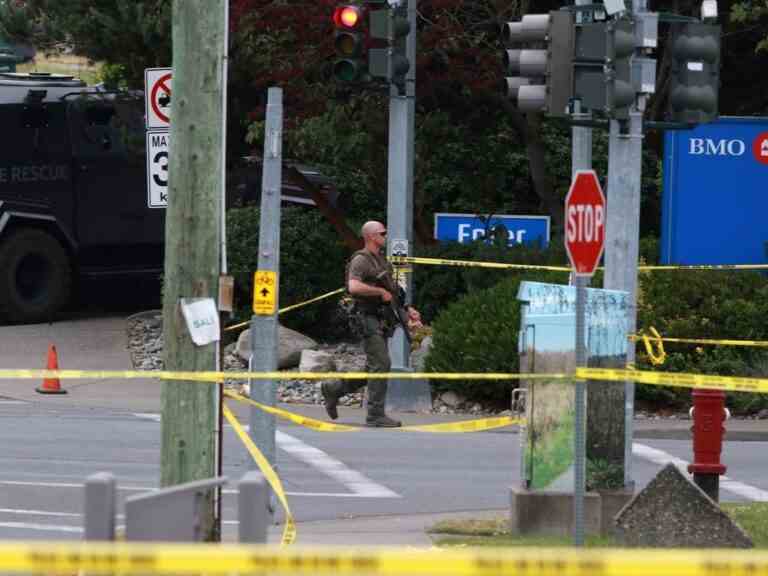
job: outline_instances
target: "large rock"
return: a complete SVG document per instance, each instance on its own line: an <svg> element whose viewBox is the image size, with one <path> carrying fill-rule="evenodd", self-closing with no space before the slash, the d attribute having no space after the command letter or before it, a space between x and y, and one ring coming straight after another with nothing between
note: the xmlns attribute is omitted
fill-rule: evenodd
<svg viewBox="0 0 768 576"><path fill-rule="evenodd" d="M301 352L301 357L299 367L299 372L329 372L336 371L336 365L333 354L323 351L306 349Z"/></svg>
<svg viewBox="0 0 768 576"><path fill-rule="evenodd" d="M298 332L279 325L278 330L279 345L278 352L278 369L284 369L297 367L300 363L302 351L304 350L317 348L317 343L312 339ZM248 329L240 334L237 344L237 354L247 362L251 356L250 343L250 330Z"/></svg>
<svg viewBox="0 0 768 576"><path fill-rule="evenodd" d="M748 535L723 512L715 502L676 467L670 463L639 493L622 508L615 518L616 532L623 544L630 547L693 548L750 548L754 546Z"/></svg>

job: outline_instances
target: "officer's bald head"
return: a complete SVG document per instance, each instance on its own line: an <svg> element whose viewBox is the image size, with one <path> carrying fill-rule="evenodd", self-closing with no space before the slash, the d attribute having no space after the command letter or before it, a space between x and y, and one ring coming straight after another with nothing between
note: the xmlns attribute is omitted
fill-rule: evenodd
<svg viewBox="0 0 768 576"><path fill-rule="evenodd" d="M367 238L386 231L385 226L381 222L375 221L369 221L362 225L361 232L362 238Z"/></svg>

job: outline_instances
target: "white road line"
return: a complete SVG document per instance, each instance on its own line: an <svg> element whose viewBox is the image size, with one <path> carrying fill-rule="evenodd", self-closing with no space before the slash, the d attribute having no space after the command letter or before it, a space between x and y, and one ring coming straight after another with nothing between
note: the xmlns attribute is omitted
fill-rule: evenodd
<svg viewBox="0 0 768 576"><path fill-rule="evenodd" d="M380 498L402 498L399 494L382 485L376 483L359 472L349 468L345 464L319 449L312 446L288 434L276 430L276 442L278 447L347 487L352 493L347 497ZM156 421L160 421L162 415L154 413L134 413L137 417ZM327 494L315 493L313 494L319 496L331 496ZM313 493L303 493L307 496ZM344 497L339 494L334 497Z"/></svg>
<svg viewBox="0 0 768 576"><path fill-rule="evenodd" d="M0 405L16 405L27 404L27 402L18 400L0 400Z"/></svg>
<svg viewBox="0 0 768 576"><path fill-rule="evenodd" d="M11 522L0 522L0 528L6 528L28 530L73 533L82 534L85 530L80 527L46 524Z"/></svg>
<svg viewBox="0 0 768 576"><path fill-rule="evenodd" d="M133 413L133 417L134 416L141 419L145 419L157 422L161 422L161 414L155 413Z"/></svg>
<svg viewBox="0 0 768 576"><path fill-rule="evenodd" d="M673 456L665 452L643 444L633 443L633 454L657 464L663 466L669 463L673 464L685 474L688 474L687 467L689 462ZM734 480L724 475L720 477L720 488L752 501L768 502L768 491Z"/></svg>
<svg viewBox="0 0 768 576"><path fill-rule="evenodd" d="M0 508L0 514L25 515L60 517L69 517L78 518L82 516L82 514L76 513L56 512L37 510L20 509L4 508Z"/></svg>
<svg viewBox="0 0 768 576"><path fill-rule="evenodd" d="M85 488L83 483L49 482L19 481L15 480L0 480L0 485L30 487L81 489ZM285 495L295 497L312 497L335 498L381 498L385 496L372 496L367 493L296 492L287 491ZM159 488L152 486L142 486L120 485L118 482L117 488L119 491L134 492L144 492L157 491ZM239 492L234 489L223 489L224 495L235 495ZM0 508L0 513L4 511ZM394 497L401 497L397 495Z"/></svg>
<svg viewBox="0 0 768 576"><path fill-rule="evenodd" d="M343 484L354 493L362 497L377 498L400 498L401 496L384 486L376 483L359 472L348 468L345 464L322 451L292 436L277 430L276 435L276 442L280 448L332 478Z"/></svg>

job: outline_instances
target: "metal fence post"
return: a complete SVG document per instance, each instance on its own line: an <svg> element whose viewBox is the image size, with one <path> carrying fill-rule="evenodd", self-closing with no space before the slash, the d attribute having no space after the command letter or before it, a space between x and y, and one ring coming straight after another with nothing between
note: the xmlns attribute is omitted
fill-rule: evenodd
<svg viewBox="0 0 768 576"><path fill-rule="evenodd" d="M116 491L116 484L114 476L108 472L100 472L87 477L85 482L84 509L85 540L113 541L115 537Z"/></svg>
<svg viewBox="0 0 768 576"><path fill-rule="evenodd" d="M269 505L270 499L270 491L265 478L260 472L253 470L245 473L238 486L238 509L239 531L239 541L243 543L267 543L267 530L270 519Z"/></svg>

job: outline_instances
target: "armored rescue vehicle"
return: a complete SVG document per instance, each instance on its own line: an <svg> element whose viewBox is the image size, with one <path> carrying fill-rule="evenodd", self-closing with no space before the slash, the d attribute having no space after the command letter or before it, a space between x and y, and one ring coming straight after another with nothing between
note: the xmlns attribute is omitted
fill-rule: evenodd
<svg viewBox="0 0 768 576"><path fill-rule="evenodd" d="M52 320L68 301L76 279L89 276L156 277L162 272L167 180L167 149L152 155L157 168L152 171L153 186L148 186L143 92L109 92L67 75L0 73L0 264L0 322L42 322ZM282 200L288 202L314 206L312 190L334 206L340 195L331 181L312 167L286 162L283 171ZM236 206L259 202L261 189L261 159L243 156L229 169L227 205Z"/></svg>
<svg viewBox="0 0 768 576"><path fill-rule="evenodd" d="M0 144L0 320L23 322L49 321L69 299L74 280L81 275L128 274L158 274L162 271L165 210L148 208L145 153L144 105L141 93L111 93L72 77L59 75L2 73L0 77L0 125L3 129Z"/></svg>

